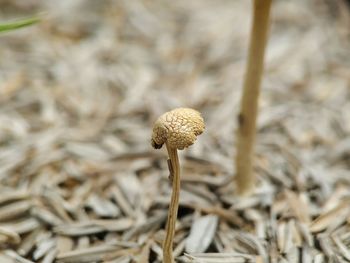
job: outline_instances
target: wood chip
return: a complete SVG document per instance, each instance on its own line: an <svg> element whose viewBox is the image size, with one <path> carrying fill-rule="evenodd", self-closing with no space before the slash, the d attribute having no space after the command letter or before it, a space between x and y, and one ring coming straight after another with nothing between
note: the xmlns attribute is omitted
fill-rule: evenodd
<svg viewBox="0 0 350 263"><path fill-rule="evenodd" d="M210 215L208 216L204 216L197 219L192 223L190 234L186 241L186 252L190 253L199 252L205 252L208 247L212 242L215 234L218 223L218 217Z"/></svg>
<svg viewBox="0 0 350 263"><path fill-rule="evenodd" d="M111 220L94 220L87 222L76 223L68 224L58 226L53 230L58 234L70 236L77 236L94 234L106 231L121 231L129 229L133 224L133 219L124 218L123 219Z"/></svg>

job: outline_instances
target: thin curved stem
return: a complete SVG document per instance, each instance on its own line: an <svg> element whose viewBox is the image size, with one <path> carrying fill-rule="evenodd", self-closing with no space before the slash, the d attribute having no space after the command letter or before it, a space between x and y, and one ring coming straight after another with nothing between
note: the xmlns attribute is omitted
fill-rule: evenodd
<svg viewBox="0 0 350 263"><path fill-rule="evenodd" d="M177 152L177 148L172 148L166 145L171 165L172 169L170 169L170 176L172 183L172 192L171 199L169 207L167 220L166 227L166 234L165 239L163 245L163 263L174 263L173 252L173 241L175 233L175 228L178 210L179 203L180 185L180 166Z"/></svg>
<svg viewBox="0 0 350 263"><path fill-rule="evenodd" d="M250 194L254 188L256 179L252 168L253 164L253 156L256 131L256 120L258 112L258 101L263 69L264 56L269 26L269 18L271 3L272 0L254 0L253 15L253 21L251 30L249 52L242 97L240 113L238 119L237 145L236 164L236 178L237 190L240 195Z"/></svg>

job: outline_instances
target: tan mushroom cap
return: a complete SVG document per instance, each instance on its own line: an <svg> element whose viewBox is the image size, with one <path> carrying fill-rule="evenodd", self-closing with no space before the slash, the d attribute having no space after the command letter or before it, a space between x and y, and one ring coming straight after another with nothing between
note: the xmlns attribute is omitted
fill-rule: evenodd
<svg viewBox="0 0 350 263"><path fill-rule="evenodd" d="M167 143L169 147L175 148L181 150L191 145L195 142L197 136L201 134L204 130L205 126L204 121L199 112L193 109L189 108L178 108L165 113L158 118L154 125L152 137L152 146L157 149L161 148L164 143Z"/></svg>

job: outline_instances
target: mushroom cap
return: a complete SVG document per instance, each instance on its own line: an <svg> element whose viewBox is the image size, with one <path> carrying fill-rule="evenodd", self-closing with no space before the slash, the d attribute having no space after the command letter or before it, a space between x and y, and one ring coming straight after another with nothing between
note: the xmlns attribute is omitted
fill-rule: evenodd
<svg viewBox="0 0 350 263"><path fill-rule="evenodd" d="M205 126L204 121L199 112L193 109L189 108L178 108L165 113L158 118L154 125L151 144L152 143L153 148L160 149L164 143L167 143L169 147L175 148L181 150L191 145L195 142L197 136L201 134L204 130Z"/></svg>

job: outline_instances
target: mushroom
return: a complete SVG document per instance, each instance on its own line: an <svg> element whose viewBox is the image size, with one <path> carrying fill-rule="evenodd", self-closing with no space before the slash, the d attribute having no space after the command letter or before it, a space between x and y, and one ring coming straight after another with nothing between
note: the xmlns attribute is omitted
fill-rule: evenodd
<svg viewBox="0 0 350 263"><path fill-rule="evenodd" d="M169 155L168 165L170 173L170 178L172 182L172 192L167 221L166 226L166 234L163 246L163 263L174 263L172 247L173 249L173 242L175 231L175 225L177 217L179 203L180 185L180 166L177 151L188 147L194 143L198 135L202 133L205 127L203 119L198 111L188 108L178 108L165 113L158 118L154 125L151 143L155 149L160 149L164 143L165 144Z"/></svg>

